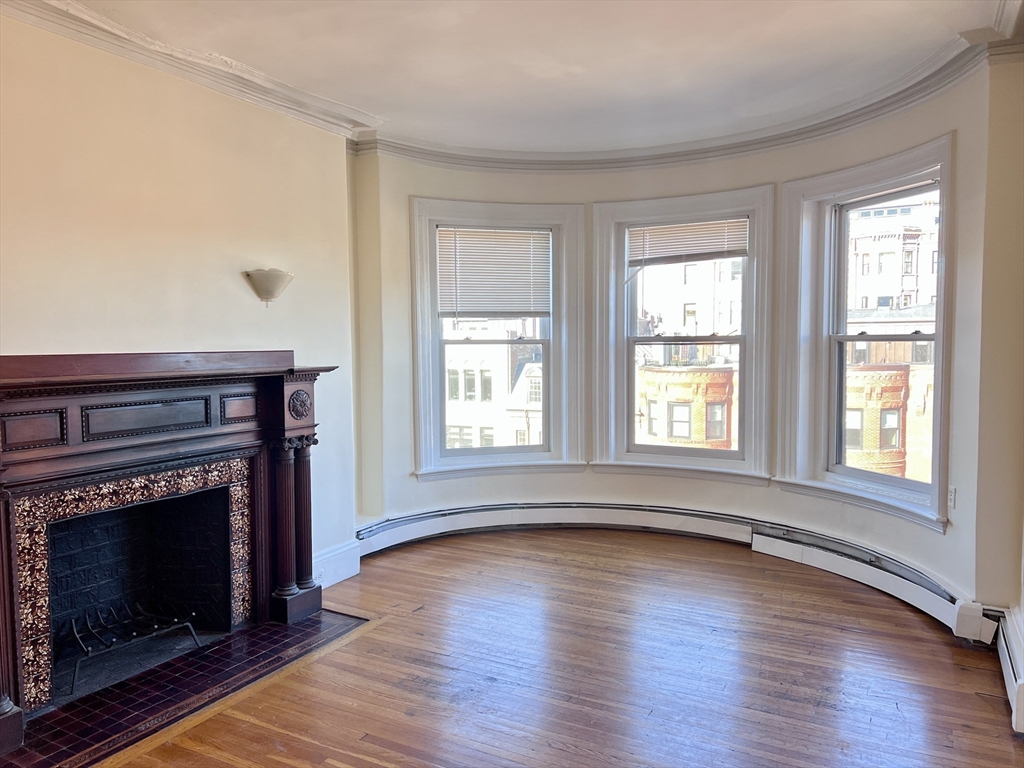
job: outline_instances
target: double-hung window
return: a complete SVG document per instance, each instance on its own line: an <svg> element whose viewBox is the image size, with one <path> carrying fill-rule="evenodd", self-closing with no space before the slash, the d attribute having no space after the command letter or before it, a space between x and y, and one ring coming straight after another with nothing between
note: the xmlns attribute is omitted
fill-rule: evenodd
<svg viewBox="0 0 1024 768"><path fill-rule="evenodd" d="M946 520L948 372L946 247L952 241L944 225L949 194L950 138L944 137L921 147L867 165L783 185L783 252L787 255L780 303L784 334L780 399L778 482L783 488L890 513L942 530ZM857 258L877 251L879 270L866 285ZM931 271L915 261L925 249L933 250ZM867 291L875 298L865 304L861 295Z"/></svg>
<svg viewBox="0 0 1024 768"><path fill-rule="evenodd" d="M421 477L478 471L502 471L579 462L578 418L568 393L577 389L578 367L566 363L577 345L575 272L579 259L581 208L576 206L510 205L415 199L414 204L414 255L417 382L417 475Z"/></svg>
<svg viewBox="0 0 1024 768"><path fill-rule="evenodd" d="M770 264L772 188L761 188L669 199L595 205L598 291L598 322L598 370L607 364L607 375L598 380L595 401L596 456L593 465L596 470L672 473L719 471L756 483L766 483L767 389L767 328L766 303Z"/></svg>
<svg viewBox="0 0 1024 768"><path fill-rule="evenodd" d="M658 399L687 403L707 416L697 422L686 449L739 451L739 418L729 418L738 411L742 370L747 342L742 308L745 267L748 256L749 220L743 217L675 224L635 225L626 227L627 359L633 363L629 375L637 419L626 426L633 427L629 442L631 448L679 450L678 443L658 425ZM716 280L714 275L727 275L727 280ZM686 279L686 267L691 267L690 279Z"/></svg>
<svg viewBox="0 0 1024 768"><path fill-rule="evenodd" d="M933 478L933 438L937 427L934 399L936 379L933 350L936 340L936 317L941 308L937 303L916 301L914 292L902 292L898 313L889 308L862 309L853 303L856 276L852 255L867 242L897 238L938 238L941 205L938 181L930 181L832 207L834 242L830 248L833 280L830 295L830 396L833 404L829 419L832 450L829 457L829 471L880 484L925 493ZM904 251L904 275L891 270L880 277L879 291L896 294L907 290L907 275L913 272L913 250ZM865 221L860 217L864 209L881 204L895 205L910 211L911 222L902 218ZM851 429L850 413L860 413Z"/></svg>

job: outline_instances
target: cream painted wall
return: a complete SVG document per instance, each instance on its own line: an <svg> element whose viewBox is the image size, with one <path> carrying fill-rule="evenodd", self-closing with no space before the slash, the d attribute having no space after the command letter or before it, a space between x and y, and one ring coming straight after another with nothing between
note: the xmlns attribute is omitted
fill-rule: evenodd
<svg viewBox="0 0 1024 768"><path fill-rule="evenodd" d="M1021 580L1004 578L1003 563L1021 562L1021 536L1012 534L1024 525L1024 345L1024 143L1024 67L1020 63L993 65L990 74L988 173L987 177L983 285L982 392L980 424L977 554L979 582L995 585L990 601L995 605L1010 606L1021 605Z"/></svg>
<svg viewBox="0 0 1024 768"><path fill-rule="evenodd" d="M986 68L928 102L878 122L819 141L763 153L673 167L604 173L509 173L438 168L388 156L360 157L359 209L372 211L373 238L360 239L359 263L373 266L373 275L360 271L360 313L374 318L373 353L361 357L361 386L375 392L374 402L363 400L366 447L382 455L382 472L363 475L376 488L364 490L363 514L397 516L433 509L497 502L609 501L662 504L731 513L798 526L859 543L894 556L930 574L962 596L987 602L1006 597L1006 579L1016 580L1021 562L1007 563L1008 552L1001 551L982 569L977 569L976 517L994 514L988 507L978 507L979 400L985 395L980 375L982 272L986 233L985 204L988 139L989 73ZM761 488L714 481L586 473L531 475L527 478L499 475L417 482L414 476L410 196L505 202L585 203L587 207L587 259L592 255L591 206L594 202L666 197L780 183L861 164L914 147L954 131L956 278L950 462L950 482L958 487L958 499L945 535L888 515L854 506L786 493L775 487ZM1009 520L997 517L981 528L1021 538Z"/></svg>
<svg viewBox="0 0 1024 768"><path fill-rule="evenodd" d="M145 351L294 349L299 365L340 365L317 384L320 445L313 451L314 551L322 551L352 539L355 498L353 407L353 365L346 142L343 138L121 58L0 16L0 353L9 354ZM243 269L278 267L297 276L282 298L266 309L240 274Z"/></svg>

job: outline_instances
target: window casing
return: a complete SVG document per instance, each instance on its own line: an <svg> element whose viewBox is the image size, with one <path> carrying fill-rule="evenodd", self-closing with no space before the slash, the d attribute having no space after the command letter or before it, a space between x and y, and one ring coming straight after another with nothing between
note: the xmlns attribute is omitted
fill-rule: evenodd
<svg viewBox="0 0 1024 768"><path fill-rule="evenodd" d="M583 206L495 204L423 199L413 199L414 324L416 348L416 476L425 479L481 473L558 470L585 466L580 462L580 398L568 396L578 391L580 370L578 289ZM449 439L449 424L470 427L477 444Z"/></svg>
<svg viewBox="0 0 1024 768"><path fill-rule="evenodd" d="M700 476L704 472L726 472L737 480L766 485L767 389L767 295L770 263L773 191L771 186L688 197L595 205L597 304L608 312L598 318L596 369L601 372L593 399L596 443L594 470ZM730 246L721 238L707 247L682 247L679 243L700 242L696 235L702 228L719 236L727 222L734 238L742 231L746 234ZM706 429L708 404L717 419L709 440Z"/></svg>
<svg viewBox="0 0 1024 768"><path fill-rule="evenodd" d="M786 490L823 497L899 516L937 530L945 528L948 448L949 305L945 299L951 286L949 212L953 206L949 176L951 143L949 136L871 164L783 185L782 246L787 259L778 302L782 312L780 398L777 482ZM929 251L937 247L934 282L909 290L895 261L877 280L879 294L870 309L854 308L852 254L863 251L849 233L856 226L899 229L909 243L928 242ZM938 232L921 237L919 223L929 220L912 195L934 192L939 204ZM912 209L910 213L889 221L864 216L865 209L889 211L885 204ZM909 402L901 392L905 384L916 392ZM913 451L918 455L916 462L903 459Z"/></svg>

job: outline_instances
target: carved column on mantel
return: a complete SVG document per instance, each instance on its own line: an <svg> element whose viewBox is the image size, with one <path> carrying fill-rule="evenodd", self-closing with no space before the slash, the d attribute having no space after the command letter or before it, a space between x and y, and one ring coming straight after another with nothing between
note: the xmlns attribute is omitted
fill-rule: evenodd
<svg viewBox="0 0 1024 768"><path fill-rule="evenodd" d="M14 579L14 544L10 534L14 528L10 518L11 512L10 495L3 487L3 474L2 457L0 457L0 573L0 606L2 610L0 636L0 756L21 746L24 734L24 711L13 703L12 697L16 697L15 687L20 679L15 661L17 657L16 638Z"/></svg>
<svg viewBox="0 0 1024 768"><path fill-rule="evenodd" d="M310 455L311 447L316 444L314 409L314 383L320 371L313 369L297 369L283 377L263 401L271 411L268 422L277 426L270 438L275 441L275 496L277 500L275 589L271 597L271 619L291 624L321 608L321 587L313 580L312 551L312 521Z"/></svg>
<svg viewBox="0 0 1024 768"><path fill-rule="evenodd" d="M301 438L301 444L295 451L295 530L297 586L302 589L309 589L316 586L313 576L312 537L311 468L311 446L318 443L314 435L308 435Z"/></svg>

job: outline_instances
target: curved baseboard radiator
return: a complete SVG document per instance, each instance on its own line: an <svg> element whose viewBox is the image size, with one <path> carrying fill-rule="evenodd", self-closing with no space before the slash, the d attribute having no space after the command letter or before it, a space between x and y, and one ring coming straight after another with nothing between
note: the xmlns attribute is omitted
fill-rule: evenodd
<svg viewBox="0 0 1024 768"><path fill-rule="evenodd" d="M821 534L737 516L673 507L625 504L558 502L487 505L444 509L377 521L356 531L361 556L413 541L460 532L545 527L603 527L645 530L718 539L748 544L756 551L809 565L872 586L920 609L951 628L957 637L991 644L1002 614L954 595L929 576L889 556Z"/></svg>

